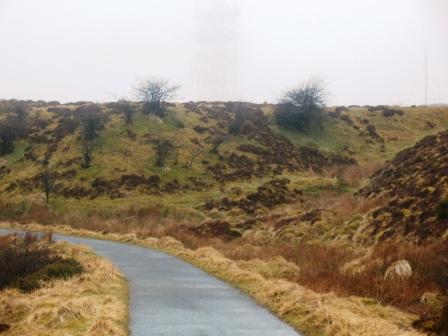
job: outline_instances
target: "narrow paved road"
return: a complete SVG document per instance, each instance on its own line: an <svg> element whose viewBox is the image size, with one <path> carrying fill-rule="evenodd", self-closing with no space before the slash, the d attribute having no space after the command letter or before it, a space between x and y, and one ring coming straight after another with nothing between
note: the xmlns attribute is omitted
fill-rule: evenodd
<svg viewBox="0 0 448 336"><path fill-rule="evenodd" d="M249 336L298 336L295 331L252 300L229 285L213 277L199 269L179 259L154 250L127 244L99 240L58 235L54 235L56 240L64 240L74 244L78 243L89 246L99 255L107 258L120 268L129 281L130 289L130 328L132 336ZM0 235L9 232L6 230L0 230Z"/></svg>

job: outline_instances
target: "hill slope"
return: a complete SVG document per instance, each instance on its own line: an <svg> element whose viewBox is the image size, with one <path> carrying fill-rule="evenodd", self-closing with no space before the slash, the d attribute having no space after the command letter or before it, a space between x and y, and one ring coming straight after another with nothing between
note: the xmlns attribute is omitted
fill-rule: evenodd
<svg viewBox="0 0 448 336"><path fill-rule="evenodd" d="M375 173L369 186L362 190L361 194L366 197L387 197L387 203L372 213L372 219L370 223L371 234L378 235L382 240L395 236L415 236L418 240L433 237L439 237L448 235L448 130L433 136L429 136L420 141L414 146L402 151L382 169Z"/></svg>
<svg viewBox="0 0 448 336"><path fill-rule="evenodd" d="M140 103L133 104L134 115L131 124L127 122L117 103L94 105L90 103L59 104L55 102L34 102L0 101L0 124L4 124L19 113L21 105L27 111L19 124L21 131L14 140L12 150L0 157L0 203L3 218L23 218L36 216L42 221L49 214L44 201L43 179L47 162L52 184L50 202L52 214L103 213L109 218L128 211L133 215L157 211L157 216L176 215L180 218L197 220L223 218L244 219L278 206L299 201L300 195L314 197L324 190L338 190L341 181L326 173L336 168L358 164L361 170L369 171L368 166L376 166L423 137L448 128L448 107L419 108L361 107L340 107L328 109L324 126L304 133L278 127L273 120L274 105L267 104L204 102L169 105L166 117L161 118L143 113ZM84 164L86 151L85 130L89 120L89 113L94 115L98 127L88 144L90 160L89 165ZM157 165L159 151L167 142L170 147L162 165ZM271 192L285 194L272 201Z"/></svg>
<svg viewBox="0 0 448 336"><path fill-rule="evenodd" d="M386 242L371 246L372 241L403 236L420 241L446 235L447 160L448 107L414 107L360 106L327 108L323 127L300 132L278 127L273 116L276 106L265 104L207 102L171 104L163 118L144 113L141 104L133 103L133 122L128 122L118 103L101 104L84 103L66 104L35 102L0 101L0 211L0 220L60 224L108 233L123 233L126 240L169 236L177 239L190 249L212 246L225 256L238 262L253 261L257 266L261 259L269 263L281 256L288 264L287 271L275 266L266 268L275 278L291 280L319 292L332 292L340 296L362 296L361 305L370 306L370 299L414 312L430 313L435 309L421 302L422 295L431 290L438 296L445 291L446 241L425 242L421 244ZM402 258L412 265L413 277L403 282L384 282L387 270ZM45 201L45 183L51 189L48 205ZM378 168L382 167L369 182L369 175ZM292 277L289 270L301 270ZM12 133L15 141L5 142ZM423 138L415 147L405 150ZM369 242L368 248L358 242Z"/></svg>

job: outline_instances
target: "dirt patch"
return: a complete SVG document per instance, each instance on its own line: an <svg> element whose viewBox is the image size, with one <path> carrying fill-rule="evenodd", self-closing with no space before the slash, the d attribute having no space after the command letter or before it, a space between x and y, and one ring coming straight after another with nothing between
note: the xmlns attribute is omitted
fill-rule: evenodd
<svg viewBox="0 0 448 336"><path fill-rule="evenodd" d="M225 240L232 240L241 237L241 233L237 230L233 229L230 223L226 221L221 221L217 220L217 221L206 222L198 226L189 229L193 232L193 233L201 237L214 238L219 238Z"/></svg>
<svg viewBox="0 0 448 336"><path fill-rule="evenodd" d="M245 180L255 177L259 178L270 174L281 175L284 171L293 172L311 169L318 172L335 165L350 165L358 163L354 159L338 155L325 153L315 148L304 146L298 148L293 145L289 140L282 136L274 133L267 127L262 127L256 129L248 138L255 141L260 145L246 144L238 145L237 150L242 153L222 154L220 158L221 162L208 167L218 182L226 182L238 180Z"/></svg>
<svg viewBox="0 0 448 336"><path fill-rule="evenodd" d="M375 126L371 124L368 123L370 122L366 119L364 120L367 120L367 124L366 128L362 133L361 131L360 136L367 136L378 142L383 143L384 143L384 139L379 135Z"/></svg>
<svg viewBox="0 0 448 336"><path fill-rule="evenodd" d="M249 214L254 214L259 208L272 208L278 205L290 203L297 201L302 193L298 190L290 190L289 185L290 181L285 178L276 178L258 187L257 191L249 194L243 198L232 200L226 197L223 198L218 201L211 200L205 203L202 207L206 210L211 210L215 208L222 211L228 211L234 208L238 208Z"/></svg>
<svg viewBox="0 0 448 336"><path fill-rule="evenodd" d="M395 109L387 106L381 105L380 106L376 106L370 107L368 109L369 112L382 112L383 116L386 117L392 117L396 115L401 116L402 116L406 113L405 112L399 109Z"/></svg>
<svg viewBox="0 0 448 336"><path fill-rule="evenodd" d="M358 126L354 124L354 122L349 115L343 114L343 112L350 111L350 109L344 106L339 106L335 108L334 112L330 113L329 112L329 116L343 121L355 128L358 128Z"/></svg>
<svg viewBox="0 0 448 336"><path fill-rule="evenodd" d="M9 330L10 329L10 325L4 323L0 323L0 333L3 333Z"/></svg>
<svg viewBox="0 0 448 336"><path fill-rule="evenodd" d="M306 221L311 223L312 224L313 224L321 220L323 211L322 209L313 209L301 215L299 219L302 221Z"/></svg>
<svg viewBox="0 0 448 336"><path fill-rule="evenodd" d="M198 126L194 126L193 129L196 132L200 134L203 134L209 131L209 128L207 127L205 127L197 125Z"/></svg>

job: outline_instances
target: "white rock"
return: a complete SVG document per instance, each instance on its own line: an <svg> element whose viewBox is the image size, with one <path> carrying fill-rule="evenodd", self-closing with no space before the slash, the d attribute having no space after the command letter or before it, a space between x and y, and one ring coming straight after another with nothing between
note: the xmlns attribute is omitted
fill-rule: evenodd
<svg viewBox="0 0 448 336"><path fill-rule="evenodd" d="M412 268L410 264L407 260L400 260L395 262L390 266L388 267L385 273L384 278L386 280L401 280L406 279L411 277L413 273Z"/></svg>

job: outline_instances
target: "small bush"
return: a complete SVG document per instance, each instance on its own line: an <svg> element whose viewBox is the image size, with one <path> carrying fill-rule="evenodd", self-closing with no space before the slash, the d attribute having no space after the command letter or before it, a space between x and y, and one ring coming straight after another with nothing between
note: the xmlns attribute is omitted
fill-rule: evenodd
<svg viewBox="0 0 448 336"><path fill-rule="evenodd" d="M18 280L15 286L23 292L31 292L39 288L42 282L46 282L55 279L63 279L65 280L84 272L84 268L82 266L79 262L72 258L66 259L59 258L55 258L52 262L37 272L28 276Z"/></svg>
<svg viewBox="0 0 448 336"><path fill-rule="evenodd" d="M67 279L71 277L84 272L82 265L76 260L72 258L67 259L57 259L53 262L45 267L40 271L39 270L38 275L41 275L43 280L58 279Z"/></svg>
<svg viewBox="0 0 448 336"><path fill-rule="evenodd" d="M102 110L98 105L95 104L83 105L77 108L75 112L79 119L82 126L82 134L83 140L88 141L92 141L98 137L98 133L104 126L105 116L102 112Z"/></svg>
<svg viewBox="0 0 448 336"><path fill-rule="evenodd" d="M85 271L79 262L72 258L65 259L58 257L52 256L48 245L51 241L51 235L44 237L40 240L31 234L27 233L24 237L18 237L12 236L4 237L0 237L0 289L10 286L20 289L23 292L30 292L39 288L42 282L49 281L53 279L67 279Z"/></svg>
<svg viewBox="0 0 448 336"><path fill-rule="evenodd" d="M0 289L8 286L14 283L20 279L32 274L45 266L51 261L49 248L35 243L35 238L31 235L27 234L24 238L14 238L10 237L2 238L2 241L0 245Z"/></svg>
<svg viewBox="0 0 448 336"><path fill-rule="evenodd" d="M17 280L17 281L14 285L14 287L18 288L21 292L25 293L29 293L40 288L40 284L39 279L38 279L34 277L25 277L27 278L22 278Z"/></svg>
<svg viewBox="0 0 448 336"><path fill-rule="evenodd" d="M286 92L282 98L275 112L275 117L278 125L283 127L290 128L300 131L305 131L311 127L321 126L324 118L323 111L327 95L323 83L317 79L312 79L303 83L297 88Z"/></svg>

